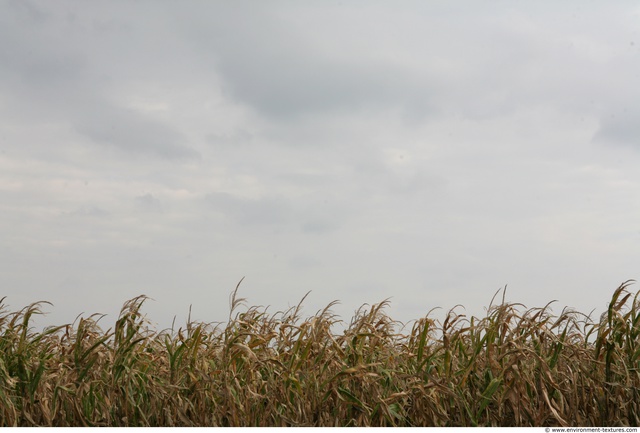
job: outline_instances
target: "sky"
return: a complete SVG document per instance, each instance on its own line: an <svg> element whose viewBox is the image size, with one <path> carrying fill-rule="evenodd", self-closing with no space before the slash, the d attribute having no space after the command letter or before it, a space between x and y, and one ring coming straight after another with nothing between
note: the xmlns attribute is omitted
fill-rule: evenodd
<svg viewBox="0 0 640 433"><path fill-rule="evenodd" d="M141 294L151 298L142 309L159 329L184 323L191 307L191 320L223 323L229 316L229 295L243 277L238 296L273 313L297 305L308 291L302 316L309 316L338 299L333 311L347 323L360 306L390 300L386 313L403 323L425 316L433 307L481 317L496 291L507 286L506 300L540 308L550 302L556 315L566 306L584 313L604 311L613 292L623 281L640 278L640 7L636 1L358 1L69 1L1 0L0 7L0 292L8 312L37 301L51 301L37 324L72 323L79 314L107 313L104 327L115 320L124 302Z"/></svg>

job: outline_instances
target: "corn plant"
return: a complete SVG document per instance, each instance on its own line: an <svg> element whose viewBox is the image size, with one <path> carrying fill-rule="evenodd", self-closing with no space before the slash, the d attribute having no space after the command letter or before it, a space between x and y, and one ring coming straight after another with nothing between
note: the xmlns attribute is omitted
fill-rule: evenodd
<svg viewBox="0 0 640 433"><path fill-rule="evenodd" d="M0 299L0 426L566 426L639 425L640 413L640 293L630 293L631 280L614 290L607 309L598 320L568 309L554 316L550 305L533 309L514 303L491 301L485 317L465 317L456 306L441 321L430 318L431 312L404 325L386 315L387 301L359 308L347 325L331 312L335 302L310 317L302 316L302 302L290 309L273 313L262 307L250 306L238 295L239 285L232 293L227 323L204 323L188 320L184 327L155 331L141 310L148 298L142 295L125 302L113 328L104 330L99 325L102 316L79 317L72 323L36 331L32 326L33 317L42 313L45 302L34 303L11 313Z"/></svg>

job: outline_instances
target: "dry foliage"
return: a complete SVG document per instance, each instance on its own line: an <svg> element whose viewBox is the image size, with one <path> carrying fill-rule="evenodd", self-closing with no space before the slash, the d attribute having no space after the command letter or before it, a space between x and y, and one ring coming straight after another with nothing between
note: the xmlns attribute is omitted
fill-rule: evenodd
<svg viewBox="0 0 640 433"><path fill-rule="evenodd" d="M576 312L564 311L558 318L550 314L548 307L531 309L508 303L490 306L485 317L467 319L451 310L442 324L426 316L404 327L384 315L386 302L359 310L344 332L331 332L338 320L330 311L332 304L311 318L301 319L300 307L271 315L257 307L246 308L233 291L229 321L225 326L190 322L178 330L157 332L150 328L139 310L146 298L141 296L126 302L114 327L105 332L98 327L99 316L78 319L75 323L35 332L29 326L33 314L41 314L39 302L14 313L0 312L0 426L531 426L572 425L589 426L640 425L640 306L637 295L628 291L630 280L615 290L606 313L596 322Z"/></svg>

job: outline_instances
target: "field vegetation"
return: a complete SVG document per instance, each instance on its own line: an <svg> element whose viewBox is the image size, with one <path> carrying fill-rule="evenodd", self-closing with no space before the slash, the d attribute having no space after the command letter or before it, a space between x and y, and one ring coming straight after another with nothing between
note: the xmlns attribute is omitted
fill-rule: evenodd
<svg viewBox="0 0 640 433"><path fill-rule="evenodd" d="M339 319L331 313L332 304L312 317L303 318L300 306L273 314L260 307L248 307L233 291L229 321L219 325L191 322L176 330L155 331L140 310L147 298L142 296L126 301L114 327L104 331L99 326L100 316L81 317L71 324L34 331L31 323L45 303L35 303L15 312L0 312L0 426L595 426L640 425L640 293L629 292L630 280L614 291L606 311L596 320L568 309L554 316L548 306L530 309L514 303L491 304L484 318L467 318L451 310L441 322L426 316L404 325L385 315L386 302L361 308L339 332L334 330Z"/></svg>

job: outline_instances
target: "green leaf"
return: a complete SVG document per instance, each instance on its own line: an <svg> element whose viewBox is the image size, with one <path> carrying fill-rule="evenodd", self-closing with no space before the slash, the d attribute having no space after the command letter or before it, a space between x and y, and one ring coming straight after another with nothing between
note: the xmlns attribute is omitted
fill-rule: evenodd
<svg viewBox="0 0 640 433"><path fill-rule="evenodd" d="M491 402L492 397L498 389L501 384L502 380L501 378L493 378L485 390L482 395L482 399L480 403L480 406L476 414L476 418L477 420L486 408Z"/></svg>

